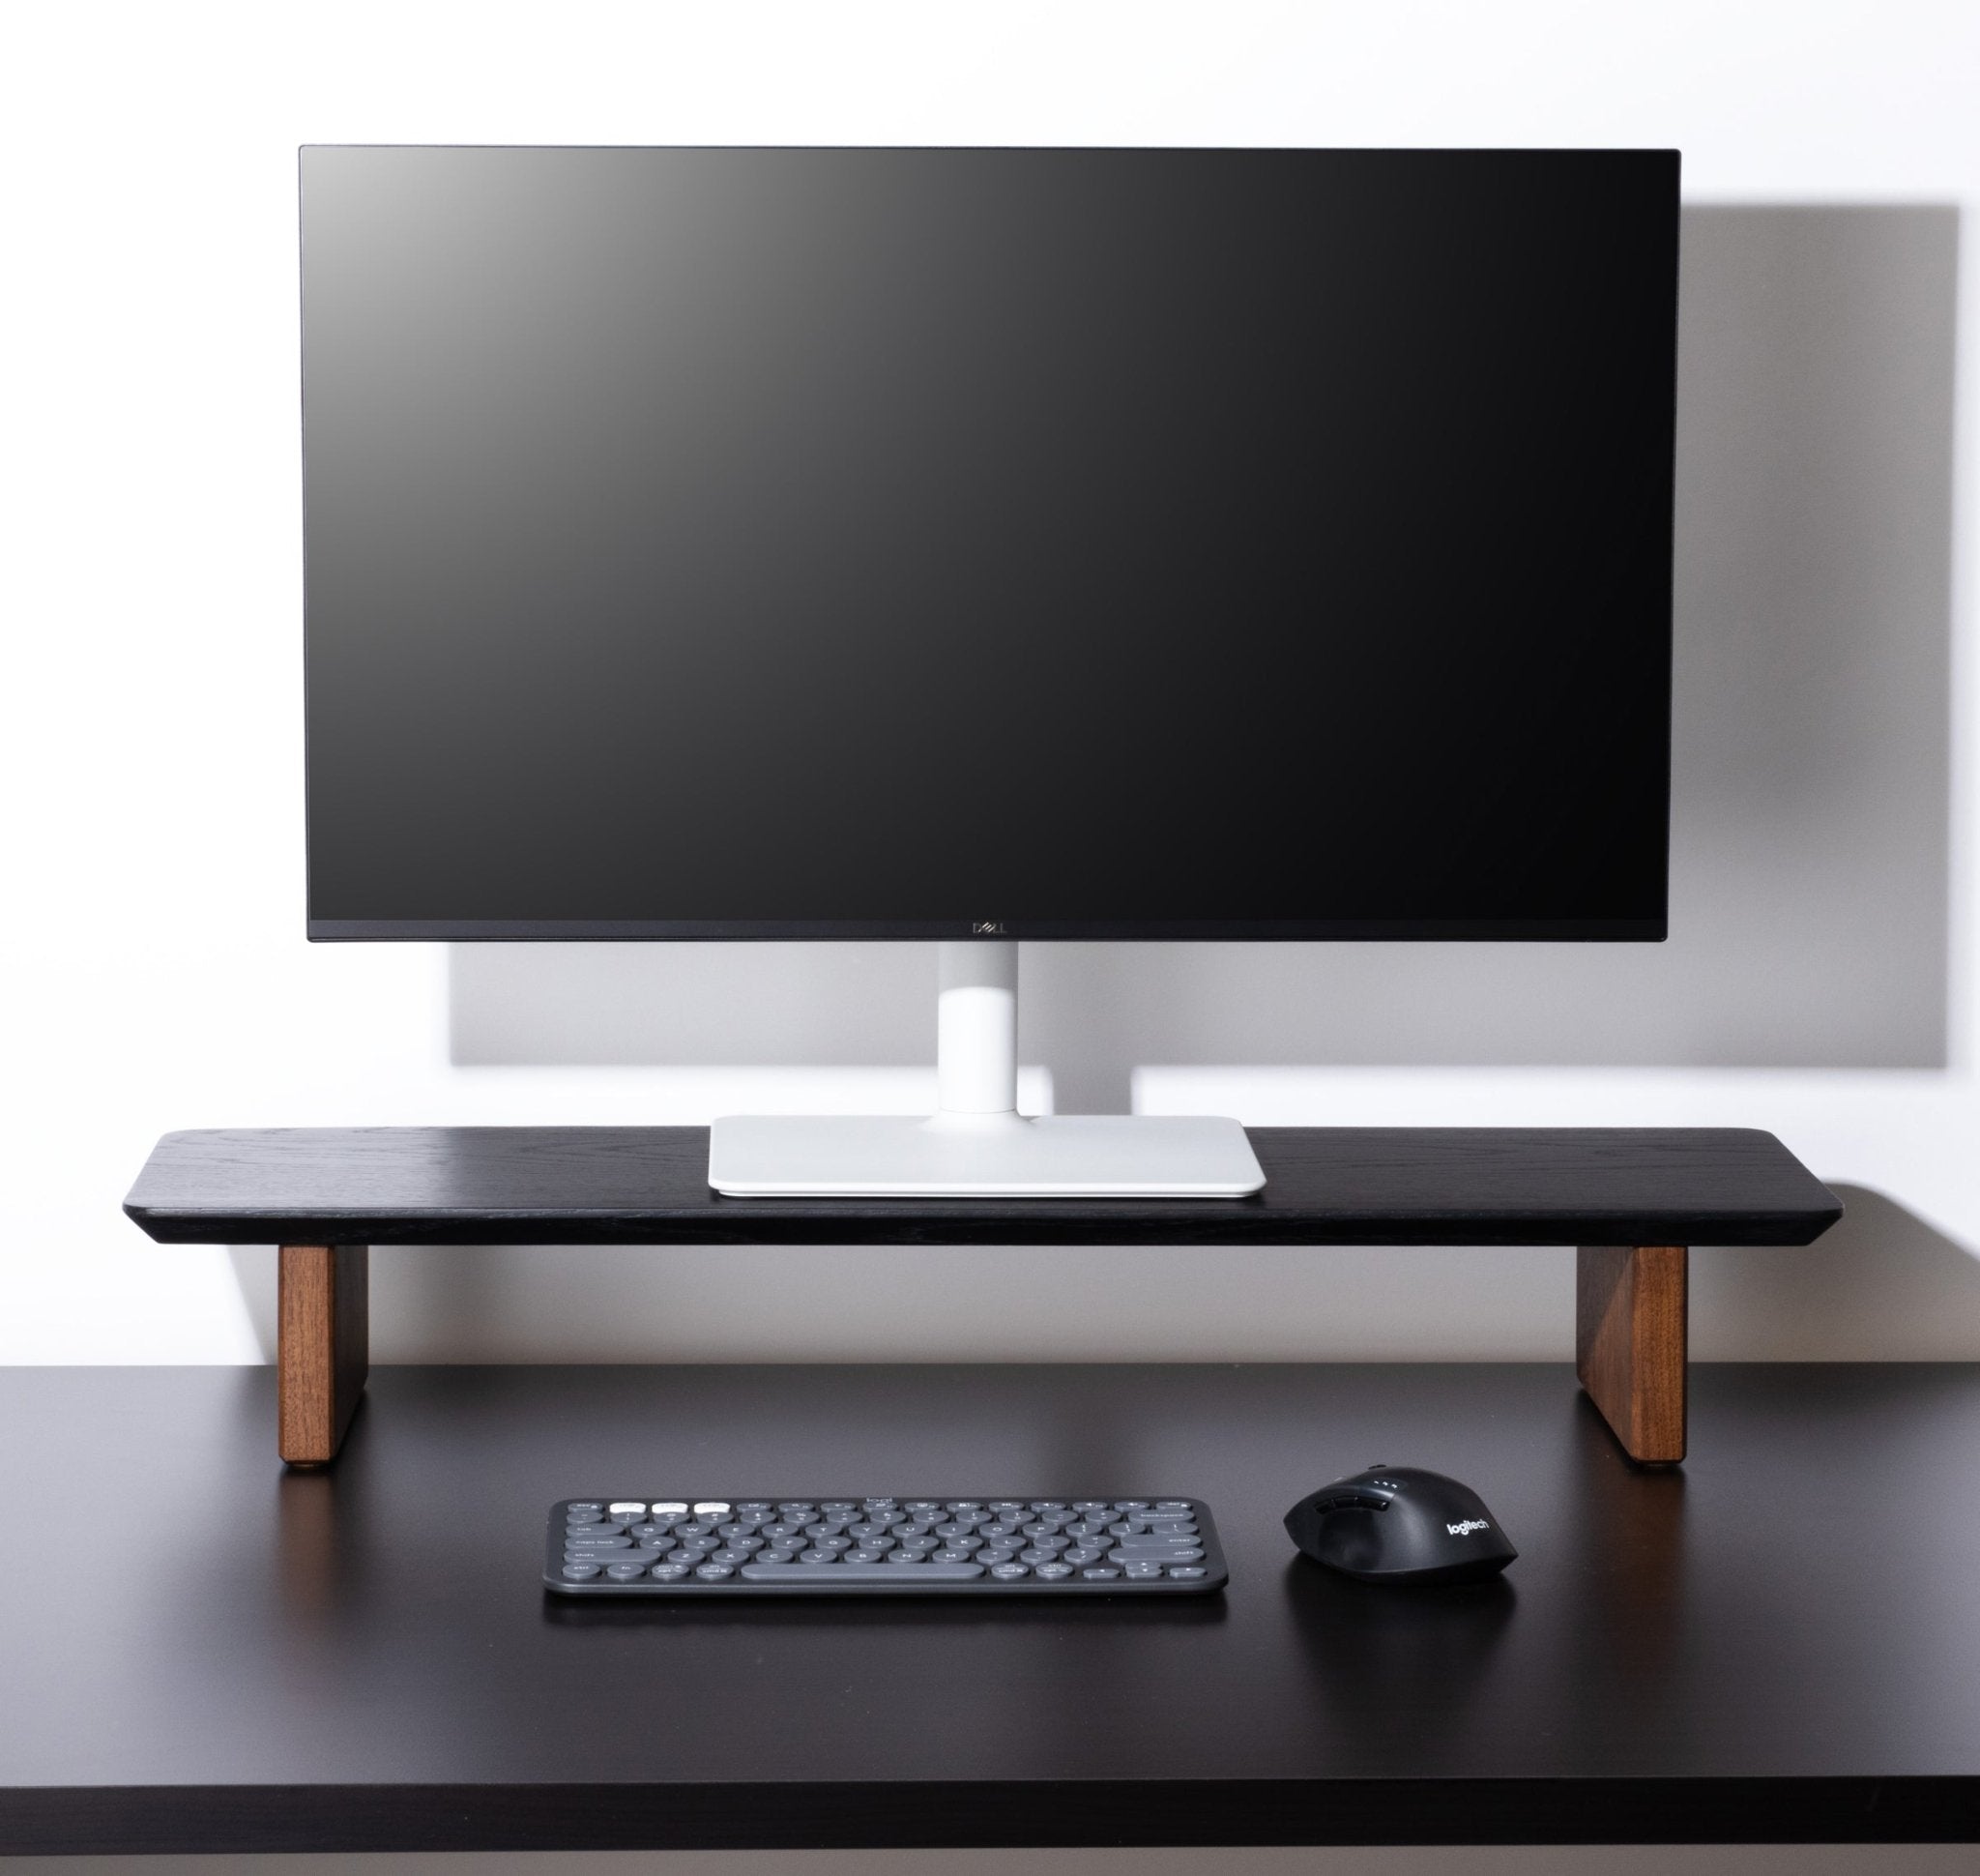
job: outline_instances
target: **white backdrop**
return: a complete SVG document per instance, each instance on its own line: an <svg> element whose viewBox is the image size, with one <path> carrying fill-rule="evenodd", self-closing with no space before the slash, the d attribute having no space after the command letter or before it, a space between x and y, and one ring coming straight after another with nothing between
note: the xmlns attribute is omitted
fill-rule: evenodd
<svg viewBox="0 0 1980 1876"><path fill-rule="evenodd" d="M6 149L4 699L6 939L0 1359L15 1362L253 1362L266 1356L272 1253L151 1247L117 1204L160 1131L208 1125L700 1121L733 1107L915 1108L930 1099L932 960L910 948L307 947L303 920L294 148L302 140L1679 145L1687 161L1674 937L1666 948L1037 947L1029 956L1025 1055L1034 1098L1059 1105L1233 1112L1250 1122L1720 1124L1771 1128L1849 1198L1851 1216L1817 1252L1702 1253L1696 1262L1696 1350L1709 1357L1980 1355L1980 1186L1974 832L1980 790L1972 482L1980 312L1968 217L1980 197L1980 9L1959 4L1679 3L915 5L191 4L22 9L11 20ZM1571 1319L1567 1252L543 1251L384 1251L375 1262L379 1359L1564 1357ZM1261 802L1297 851L1296 806Z"/></svg>

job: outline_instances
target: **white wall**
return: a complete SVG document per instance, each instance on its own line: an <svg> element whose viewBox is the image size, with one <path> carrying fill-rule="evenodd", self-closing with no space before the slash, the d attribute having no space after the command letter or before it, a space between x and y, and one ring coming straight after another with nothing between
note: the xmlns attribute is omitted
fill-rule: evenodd
<svg viewBox="0 0 1980 1876"><path fill-rule="evenodd" d="M928 1099L930 961L908 948L308 948L302 934L294 146L304 140L1677 144L1687 157L1674 940L1656 948L1036 948L1024 1043L1036 1093L1061 1104L1234 1111L1250 1122L1738 1124L1772 1128L1850 1198L1851 1217L1819 1251L1700 1255L1695 1335L1702 1356L1980 1356L1980 1001L1974 996L1980 662L1974 656L1974 399L1980 323L1970 216L1980 197L1980 9L1949 0L1212 4L793 5L189 4L17 10L5 113L4 692L6 1169L0 1184L0 1360L253 1362L265 1352L271 1255L151 1247L117 1203L160 1130L221 1124L697 1121L733 1106L916 1106ZM1570 1325L1565 1252L403 1251L377 1258L380 1358L1564 1356Z"/></svg>

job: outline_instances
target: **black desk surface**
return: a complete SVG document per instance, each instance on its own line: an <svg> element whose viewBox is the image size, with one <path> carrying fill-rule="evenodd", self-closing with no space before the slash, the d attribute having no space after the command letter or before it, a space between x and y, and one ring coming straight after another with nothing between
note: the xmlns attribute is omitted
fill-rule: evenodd
<svg viewBox="0 0 1980 1876"><path fill-rule="evenodd" d="M1269 1182L1260 1196L1235 1200L732 1199L707 1187L708 1131L697 1128L487 1128L480 1129L220 1129L166 1134L125 1203L128 1214L157 1241L183 1243L475 1243L1386 1244L1809 1244L1841 1216L1841 1203L1768 1132L1727 1129L1251 1129L1251 1138Z"/></svg>
<svg viewBox="0 0 1980 1876"><path fill-rule="evenodd" d="M265 1452L274 1377L266 1370L0 1369L0 1852L81 1852L1303 1842L1934 1839L1980 1838L1980 1368L1915 1365L1695 1369L1696 1459L1681 1472L1635 1473L1558 1366L381 1369L333 1472L281 1476ZM1203 1604L566 1606L538 1586L541 1516L568 1493L787 1493L880 1489L1042 1493L1179 1489L1211 1501L1235 1572L1228 1596ZM1477 1486L1523 1552L1500 1585L1408 1596L1336 1580L1294 1558L1277 1520L1297 1493L1373 1459L1441 1467Z"/></svg>

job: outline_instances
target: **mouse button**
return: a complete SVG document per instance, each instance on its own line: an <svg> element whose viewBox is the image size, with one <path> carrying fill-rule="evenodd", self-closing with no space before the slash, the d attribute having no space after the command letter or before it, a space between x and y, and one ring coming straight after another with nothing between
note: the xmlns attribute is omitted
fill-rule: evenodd
<svg viewBox="0 0 1980 1876"><path fill-rule="evenodd" d="M1364 1475L1342 1482L1340 1488L1345 1496L1373 1505L1387 1506L1399 1488L1390 1474L1379 1477Z"/></svg>

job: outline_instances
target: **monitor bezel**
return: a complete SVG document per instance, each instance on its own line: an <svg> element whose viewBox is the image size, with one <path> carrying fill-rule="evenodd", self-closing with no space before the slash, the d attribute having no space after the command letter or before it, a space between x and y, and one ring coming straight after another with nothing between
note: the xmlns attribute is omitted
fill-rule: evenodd
<svg viewBox="0 0 1980 1876"><path fill-rule="evenodd" d="M700 920L361 920L308 918L306 935L311 942L535 942L586 941L832 942L997 940L1155 942L1278 941L1395 942L1662 942L1668 938L1668 916L1651 919L1518 920L1242 920L1110 921Z"/></svg>
<svg viewBox="0 0 1980 1876"><path fill-rule="evenodd" d="M900 920L392 919L317 918L308 908L307 766L305 762L306 936L309 942L941 942L960 939L1137 942L1664 942L1668 941L1671 820L1670 731L1675 617L1666 625L1663 866L1664 901L1654 918L1492 919L1367 918L1166 920ZM1624 156L1669 160L1674 288L1680 260L1677 250L1682 155L1671 146L1337 146L1124 145L521 144L459 141L415 144L350 140L298 146L298 205L300 224L303 158L317 149L761 149L1017 150L1046 152L1162 150L1207 154L1354 150L1358 154L1432 153L1441 156ZM1674 435L1678 322L1673 291L1671 373ZM1674 454L1671 521L1674 556L1675 491ZM308 687L306 618L305 691ZM301 253L298 264L300 351Z"/></svg>

